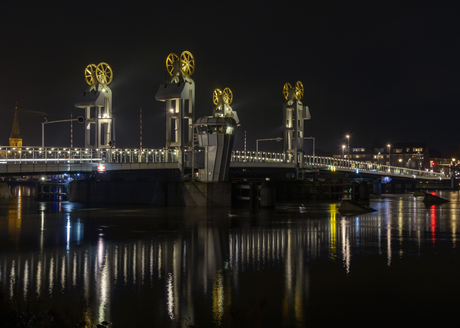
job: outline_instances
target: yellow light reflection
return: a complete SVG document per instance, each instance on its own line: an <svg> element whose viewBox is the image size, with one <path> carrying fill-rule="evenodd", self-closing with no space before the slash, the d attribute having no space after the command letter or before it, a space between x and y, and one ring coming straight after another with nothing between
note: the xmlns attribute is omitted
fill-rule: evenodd
<svg viewBox="0 0 460 328"><path fill-rule="evenodd" d="M224 312L224 308L223 306L224 302L223 281L222 276L220 270L216 275L213 285L212 296L213 311L213 315L214 323L218 326L220 326L222 322L222 317Z"/></svg>
<svg viewBox="0 0 460 328"><path fill-rule="evenodd" d="M22 223L21 220L22 216L22 212L21 197L18 197L17 200L18 202L16 208L10 208L8 211L8 239L15 242L15 244L18 244L20 239L21 227Z"/></svg>
<svg viewBox="0 0 460 328"><path fill-rule="evenodd" d="M330 204L330 216L331 214L330 221L330 258L334 261L337 257L337 239L336 235L337 231L337 223L336 219L337 209L337 204L333 203L335 204Z"/></svg>

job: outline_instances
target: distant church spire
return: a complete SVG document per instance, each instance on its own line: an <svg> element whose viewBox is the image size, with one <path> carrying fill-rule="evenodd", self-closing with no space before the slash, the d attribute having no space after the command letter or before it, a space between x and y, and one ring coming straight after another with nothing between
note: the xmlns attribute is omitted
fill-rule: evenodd
<svg viewBox="0 0 460 328"><path fill-rule="evenodd" d="M14 118L12 132L9 139L9 143L11 147L22 147L22 139L20 135L20 131L19 126L17 112L17 102L16 104Z"/></svg>

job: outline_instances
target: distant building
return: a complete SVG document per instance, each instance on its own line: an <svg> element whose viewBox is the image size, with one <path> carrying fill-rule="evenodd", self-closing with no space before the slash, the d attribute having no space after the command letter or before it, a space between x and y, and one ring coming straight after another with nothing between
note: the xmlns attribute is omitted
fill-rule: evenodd
<svg viewBox="0 0 460 328"><path fill-rule="evenodd" d="M20 131L19 127L17 111L17 105L15 108L14 119L13 123L12 132L9 139L9 143L10 147L22 147L22 139L20 135Z"/></svg>
<svg viewBox="0 0 460 328"><path fill-rule="evenodd" d="M412 169L426 169L430 168L430 155L425 142L399 142L401 143L385 144L374 144L373 151L373 157L372 162L387 165L411 168Z"/></svg>
<svg viewBox="0 0 460 328"><path fill-rule="evenodd" d="M347 159L349 155L350 160L359 161L368 161L372 162L373 154L372 150L369 148L360 147L356 148L350 148L350 152L348 155L347 149L344 147L341 154L336 154L331 157L338 158L342 158Z"/></svg>
<svg viewBox="0 0 460 328"><path fill-rule="evenodd" d="M349 156L350 160L367 162L371 162L380 165L388 165L422 170L429 169L439 169L439 167L434 167L433 163L443 163L438 152L432 150L428 150L425 142L399 142L401 143L385 144L376 143L372 148L362 147L358 147L350 148L350 152ZM347 150L344 147L341 154L332 155L336 158L348 158Z"/></svg>

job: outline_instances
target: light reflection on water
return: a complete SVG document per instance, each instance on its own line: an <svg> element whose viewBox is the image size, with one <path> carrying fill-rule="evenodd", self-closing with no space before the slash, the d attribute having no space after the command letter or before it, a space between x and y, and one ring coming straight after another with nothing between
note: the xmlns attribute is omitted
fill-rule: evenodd
<svg viewBox="0 0 460 328"><path fill-rule="evenodd" d="M22 298L27 301L34 297L49 302L65 299L70 302L82 297L87 300L98 321L114 322L114 328L149 322L164 326L174 326L179 323L195 324L203 326L229 326L230 312L239 314L241 319L257 326L257 322L281 326L302 326L316 318L311 309L323 303L321 293L327 294L328 283L342 289L352 277L381 264L391 269L410 259L423 259L440 253L455 263L458 234L458 211L460 203L456 192L445 192L440 195L452 200L448 204L427 206L421 200L410 195L386 195L372 199L370 205L378 212L352 217L341 217L337 211L339 203L307 203L308 213L300 213L288 206L270 210L241 209L241 216L229 218L226 214L229 209L117 208L91 208L81 204L37 202L26 196L0 202L0 230L2 241L0 251L0 272L1 286L10 298L22 285ZM368 267L356 263L372 258ZM251 319L243 311L252 311ZM329 311L325 302L324 315Z"/></svg>

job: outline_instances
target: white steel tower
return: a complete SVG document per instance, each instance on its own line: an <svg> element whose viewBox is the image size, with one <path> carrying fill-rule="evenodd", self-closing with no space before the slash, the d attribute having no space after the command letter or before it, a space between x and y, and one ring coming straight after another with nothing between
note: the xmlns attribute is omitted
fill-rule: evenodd
<svg viewBox="0 0 460 328"><path fill-rule="evenodd" d="M75 107L80 108L84 108L85 112L84 118L85 120L85 148L111 148L115 143L115 132L114 119L112 115L112 92L108 85L112 82L113 74L111 67L106 63L102 62L96 66L95 64L88 65L85 70L85 79L89 86L79 97L75 103Z"/></svg>
<svg viewBox="0 0 460 328"><path fill-rule="evenodd" d="M288 153L289 157L294 159L294 164L301 164L303 159L304 129L304 120L308 120L311 118L309 110L307 106L303 106L301 100L304 94L303 84L299 81L298 81L293 88L289 83L285 83L283 90L285 101L283 106L284 120L283 126L284 152Z"/></svg>
<svg viewBox="0 0 460 328"><path fill-rule="evenodd" d="M194 73L195 63L193 55L188 51L183 51L180 56L174 53L169 54L166 60L166 67L170 76L165 83L160 86L156 94L155 99L166 103L166 149L177 149L182 153L185 147L193 147L193 130L195 99L195 84L193 80L190 76Z"/></svg>

